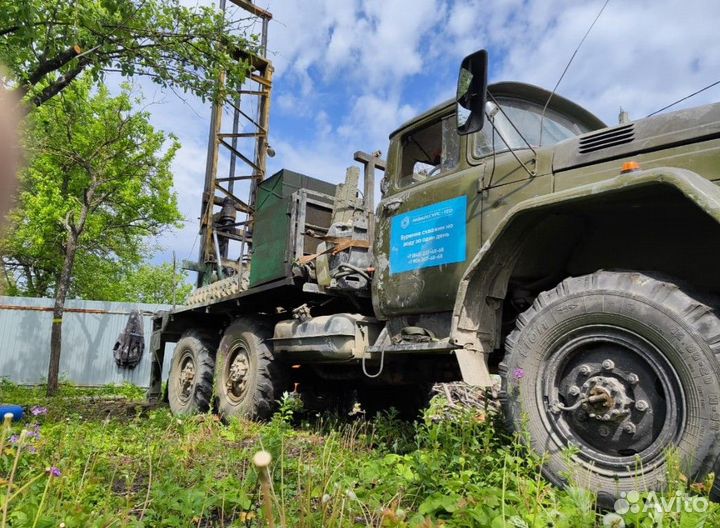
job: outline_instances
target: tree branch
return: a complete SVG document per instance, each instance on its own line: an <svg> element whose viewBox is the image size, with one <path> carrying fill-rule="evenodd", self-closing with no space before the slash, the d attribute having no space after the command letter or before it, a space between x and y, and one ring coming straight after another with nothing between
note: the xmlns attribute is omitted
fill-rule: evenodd
<svg viewBox="0 0 720 528"><path fill-rule="evenodd" d="M89 63L91 61L80 59L74 69L61 76L53 83L52 83L42 90L37 96L32 99L35 106L39 106L57 94L70 84L83 70Z"/></svg>
<svg viewBox="0 0 720 528"><path fill-rule="evenodd" d="M41 62L33 72L28 75L26 83L33 86L49 73L57 70L67 64L80 53L79 48L73 46L60 53L53 58Z"/></svg>

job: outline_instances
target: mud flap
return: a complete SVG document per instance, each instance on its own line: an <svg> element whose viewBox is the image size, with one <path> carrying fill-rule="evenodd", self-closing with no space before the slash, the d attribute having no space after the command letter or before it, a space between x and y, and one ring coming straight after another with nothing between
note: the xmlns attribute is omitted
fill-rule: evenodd
<svg viewBox="0 0 720 528"><path fill-rule="evenodd" d="M486 355L477 351L469 349L458 349L455 352L461 372L463 381L473 386L484 387L488 387L493 385L487 364Z"/></svg>

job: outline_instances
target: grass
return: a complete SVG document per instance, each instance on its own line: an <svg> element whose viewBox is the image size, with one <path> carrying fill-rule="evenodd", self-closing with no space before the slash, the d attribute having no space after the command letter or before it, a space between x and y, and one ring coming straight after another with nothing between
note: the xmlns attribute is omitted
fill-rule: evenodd
<svg viewBox="0 0 720 528"><path fill-rule="evenodd" d="M268 525L262 507L257 473L251 457L262 448L271 453L272 508L275 525L298 528L368 526L379 527L564 527L603 526L603 514L596 512L593 495L577 486L558 491L540 477L541 460L504 433L494 418L478 411L459 411L447 420L447 409L437 397L421 422L409 424L388 413L369 420L351 420L330 416L304 416L292 398L286 399L271 423L263 424L234 420L225 425L212 415L176 419L166 408L149 409L142 405L142 391L132 387L85 389L63 386L59 396L47 400L43 388L22 388L6 383L0 385L0 401L47 408L47 414L32 416L0 433L0 528L13 527L259 527ZM703 513L673 512L664 516L662 526L720 526L720 512L714 503ZM657 526L650 513L626 514L625 526ZM678 490L686 491L686 479L678 473L672 477L669 498Z"/></svg>

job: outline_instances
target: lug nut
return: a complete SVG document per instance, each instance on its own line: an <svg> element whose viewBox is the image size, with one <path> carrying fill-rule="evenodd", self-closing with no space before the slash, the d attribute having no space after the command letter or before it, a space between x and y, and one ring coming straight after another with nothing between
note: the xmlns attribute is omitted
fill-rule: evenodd
<svg viewBox="0 0 720 528"><path fill-rule="evenodd" d="M639 382L639 377L634 373L630 373L628 376L628 380L630 384L635 385Z"/></svg>
<svg viewBox="0 0 720 528"><path fill-rule="evenodd" d="M647 410L649 406L647 402L644 400L638 400L635 405L636 409L642 412Z"/></svg>
<svg viewBox="0 0 720 528"><path fill-rule="evenodd" d="M579 370L580 373L585 376L589 375L591 372L591 368L587 365L582 365Z"/></svg>
<svg viewBox="0 0 720 528"><path fill-rule="evenodd" d="M568 394L572 396L578 396L580 393L580 389L576 385L572 385L568 390Z"/></svg>
<svg viewBox="0 0 720 528"><path fill-rule="evenodd" d="M634 423L628 422L623 425L623 431L628 434L633 435L636 433L636 427Z"/></svg>
<svg viewBox="0 0 720 528"><path fill-rule="evenodd" d="M607 359L602 362L602 368L605 370L611 370L615 368L615 365L613 361L609 359Z"/></svg>
<svg viewBox="0 0 720 528"><path fill-rule="evenodd" d="M598 431L601 437L607 437L610 433L610 431L608 427L603 425L598 428Z"/></svg>

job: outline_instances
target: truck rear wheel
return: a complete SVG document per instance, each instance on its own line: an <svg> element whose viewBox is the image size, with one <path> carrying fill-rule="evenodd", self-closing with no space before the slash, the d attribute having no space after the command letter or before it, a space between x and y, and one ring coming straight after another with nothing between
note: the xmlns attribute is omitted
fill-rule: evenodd
<svg viewBox="0 0 720 528"><path fill-rule="evenodd" d="M720 447L716 440L720 426L720 370L716 354L720 353L720 319L712 309L671 284L640 273L601 272L566 280L553 290L541 293L531 308L519 316L516 330L507 337L506 355L500 367L503 380L504 412L513 431L523 431L534 449L546 457L542 468L547 478L557 485L566 484L568 475L574 483L597 492L600 504L608 505L623 492L662 488L667 477L667 450L675 449L681 461L681 471L692 479L711 472Z"/></svg>
<svg viewBox="0 0 720 528"><path fill-rule="evenodd" d="M264 419L269 418L286 387L284 381L284 371L275 359L264 340L271 335L271 330L257 321L239 320L229 326L225 331L218 350L215 375L215 393L217 397L219 414L226 419L233 416L255 419Z"/></svg>
<svg viewBox="0 0 720 528"><path fill-rule="evenodd" d="M173 355L167 387L169 405L174 415L189 415L206 412L210 409L215 361L213 350L205 336L195 330L191 330L184 333L176 345Z"/></svg>

